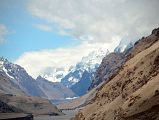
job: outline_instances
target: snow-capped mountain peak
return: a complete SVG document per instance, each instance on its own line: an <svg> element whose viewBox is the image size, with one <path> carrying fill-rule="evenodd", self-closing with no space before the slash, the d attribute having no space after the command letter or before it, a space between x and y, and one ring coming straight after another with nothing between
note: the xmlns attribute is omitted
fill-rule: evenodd
<svg viewBox="0 0 159 120"><path fill-rule="evenodd" d="M75 69L74 67L75 70L80 68L82 71L87 70L88 71L92 71L96 70L96 69L99 65L104 57L108 54L109 54L109 51L106 49L107 50L103 49L99 49L96 51L94 51L89 54L88 55L88 56L83 57L81 61L80 62L76 64Z"/></svg>
<svg viewBox="0 0 159 120"><path fill-rule="evenodd" d="M106 49L107 50L101 48L101 49L96 50L98 51L94 51L88 54L88 56L82 58L81 63L83 63L91 65L92 64L93 65L94 64L98 64L96 63L100 64L102 60L103 57L109 53L110 52Z"/></svg>
<svg viewBox="0 0 159 120"><path fill-rule="evenodd" d="M96 70L96 69L99 65L101 63L102 59L105 55L109 53L110 52L106 49L102 49L102 48L92 52L87 56L83 57L80 62L79 62L74 66L69 66L71 67L67 69L67 68L62 67L58 68L54 67L48 67L43 71L41 72L40 76L41 76L46 79L52 82L61 82L62 79L68 74L76 71L77 70L79 71L78 76L79 77L81 77L83 72L86 70L88 71L92 71ZM76 83L80 80L79 79L72 77L71 77L67 80L72 83Z"/></svg>
<svg viewBox="0 0 159 120"><path fill-rule="evenodd" d="M93 75L92 73L94 73L99 66L103 58L108 54L109 54L109 51L106 49L99 49L96 51L94 51L89 54L88 55L88 56L83 57L80 62L79 62L73 67L72 68L68 73L61 81L65 86L70 87L74 85L80 81L83 76L84 72L87 71L87 72L92 74L89 75ZM91 78L93 76L89 77Z"/></svg>
<svg viewBox="0 0 159 120"><path fill-rule="evenodd" d="M0 59L0 71L6 72L5 73L6 75L12 79L15 79L16 76L14 76L13 71L19 71L20 67L19 69L18 65L10 63L8 60L2 57Z"/></svg>

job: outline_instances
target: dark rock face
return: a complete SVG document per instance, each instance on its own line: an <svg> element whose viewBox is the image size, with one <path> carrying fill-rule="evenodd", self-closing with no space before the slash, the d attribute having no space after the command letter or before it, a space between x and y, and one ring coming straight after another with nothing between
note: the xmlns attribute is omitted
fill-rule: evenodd
<svg viewBox="0 0 159 120"><path fill-rule="evenodd" d="M89 90L95 87L96 86L97 86L104 81L108 80L112 75L116 73L123 64L125 60L124 58L124 54L122 53L111 53L105 57L104 58L102 61L102 62L98 69L92 82L89 88Z"/></svg>
<svg viewBox="0 0 159 120"><path fill-rule="evenodd" d="M80 96L84 95L87 91L90 85L91 85L91 81L93 74L94 73L89 73L88 71L84 71L83 75L82 76L82 77L79 82L72 86L71 89L79 96Z"/></svg>
<svg viewBox="0 0 159 120"><path fill-rule="evenodd" d="M157 28L153 30L152 33L152 34L156 34L154 35L159 36L159 28Z"/></svg>

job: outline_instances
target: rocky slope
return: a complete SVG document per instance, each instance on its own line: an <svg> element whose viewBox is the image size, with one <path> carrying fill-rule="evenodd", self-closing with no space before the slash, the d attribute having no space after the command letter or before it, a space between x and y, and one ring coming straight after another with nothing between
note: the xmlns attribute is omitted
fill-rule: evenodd
<svg viewBox="0 0 159 120"><path fill-rule="evenodd" d="M22 90L20 88L16 83L15 85L15 82L10 79L4 72L0 71L0 92L6 94L14 94L21 95L25 95L25 92Z"/></svg>
<svg viewBox="0 0 159 120"><path fill-rule="evenodd" d="M96 95L87 106L78 113L74 119L77 120L146 120L144 119L153 120L158 120L159 118L159 82L158 77L159 79L159 28L154 30L150 36L143 38L136 43L134 47L131 51L123 67L119 70L118 74L115 75L111 78L104 84L98 90Z"/></svg>
<svg viewBox="0 0 159 120"><path fill-rule="evenodd" d="M88 89L88 90L92 90L90 89L94 88L100 84L101 84L109 79L118 72L118 71L125 62L129 53L132 48L133 48L134 44L135 41L131 41L121 40L118 46L115 48L114 52L107 54L103 59L93 78L91 84Z"/></svg>
<svg viewBox="0 0 159 120"><path fill-rule="evenodd" d="M101 64L97 70L90 86L89 89L90 90L95 87L97 86L104 81L108 80L111 76L115 74L123 64L125 60L124 58L124 54L122 53L111 53L109 54L105 57L103 59Z"/></svg>

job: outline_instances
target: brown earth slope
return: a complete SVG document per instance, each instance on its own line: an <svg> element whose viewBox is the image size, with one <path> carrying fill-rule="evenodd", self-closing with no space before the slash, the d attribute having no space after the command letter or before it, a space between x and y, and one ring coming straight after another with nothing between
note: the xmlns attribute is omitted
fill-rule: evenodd
<svg viewBox="0 0 159 120"><path fill-rule="evenodd" d="M0 93L0 101L1 101L10 106L17 108L21 110L25 113L40 114L46 114L59 115L63 115L63 113L57 109L57 107L53 105L46 99L38 97L24 96L20 96L8 94L4 94Z"/></svg>
<svg viewBox="0 0 159 120"><path fill-rule="evenodd" d="M120 70L117 75L112 78L99 89L97 93L95 98L83 109L75 116L74 120L146 120L144 119L151 120L158 120L159 118L159 29L155 29L149 37L143 38L136 43L134 48L132 49L130 54L126 62L122 68Z"/></svg>

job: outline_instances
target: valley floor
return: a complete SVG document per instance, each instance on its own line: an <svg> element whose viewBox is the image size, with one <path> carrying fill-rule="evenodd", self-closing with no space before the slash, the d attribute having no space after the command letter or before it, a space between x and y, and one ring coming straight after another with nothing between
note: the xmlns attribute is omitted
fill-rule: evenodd
<svg viewBox="0 0 159 120"><path fill-rule="evenodd" d="M66 115L57 116L53 116L45 115L34 116L34 120L69 120L74 117L77 112L77 110L67 110L62 112Z"/></svg>

